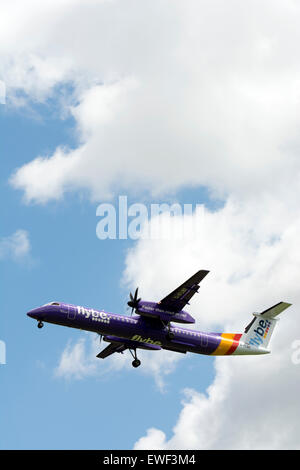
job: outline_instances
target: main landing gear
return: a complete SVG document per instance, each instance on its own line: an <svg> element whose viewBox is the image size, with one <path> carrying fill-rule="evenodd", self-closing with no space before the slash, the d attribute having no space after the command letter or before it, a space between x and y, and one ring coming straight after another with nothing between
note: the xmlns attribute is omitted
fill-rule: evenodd
<svg viewBox="0 0 300 470"><path fill-rule="evenodd" d="M37 325L39 327L37 328L42 328L44 325L42 321L39 321Z"/></svg>
<svg viewBox="0 0 300 470"><path fill-rule="evenodd" d="M133 350L133 352L130 348L129 350L134 360L132 362L132 366L135 368L139 367L141 365L141 361L137 358L136 349Z"/></svg>

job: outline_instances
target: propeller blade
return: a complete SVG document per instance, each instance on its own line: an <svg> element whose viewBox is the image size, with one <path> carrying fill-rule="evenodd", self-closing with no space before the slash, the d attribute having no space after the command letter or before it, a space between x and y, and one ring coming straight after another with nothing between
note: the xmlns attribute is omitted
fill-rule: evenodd
<svg viewBox="0 0 300 470"><path fill-rule="evenodd" d="M137 286L135 293L134 298L135 302L137 299L138 291L138 287Z"/></svg>
<svg viewBox="0 0 300 470"><path fill-rule="evenodd" d="M138 298L138 286L135 291L134 295L134 297L130 291L129 297L130 295L130 299L127 303L128 306L132 308L131 314L132 316L133 310L137 309L139 301L142 299L140 298Z"/></svg>

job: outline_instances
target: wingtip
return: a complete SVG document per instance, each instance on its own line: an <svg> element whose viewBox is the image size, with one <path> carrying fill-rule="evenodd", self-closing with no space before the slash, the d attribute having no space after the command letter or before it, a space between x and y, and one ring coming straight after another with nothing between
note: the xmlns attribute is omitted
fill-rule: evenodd
<svg viewBox="0 0 300 470"><path fill-rule="evenodd" d="M205 269L202 269L198 271L197 274L207 275L210 271Z"/></svg>
<svg viewBox="0 0 300 470"><path fill-rule="evenodd" d="M294 304L286 302L282 301L284 302L280 302L285 305L285 308L287 308L293 305Z"/></svg>
<svg viewBox="0 0 300 470"><path fill-rule="evenodd" d="M203 278L207 275L208 275L210 271L208 270L202 270Z"/></svg>

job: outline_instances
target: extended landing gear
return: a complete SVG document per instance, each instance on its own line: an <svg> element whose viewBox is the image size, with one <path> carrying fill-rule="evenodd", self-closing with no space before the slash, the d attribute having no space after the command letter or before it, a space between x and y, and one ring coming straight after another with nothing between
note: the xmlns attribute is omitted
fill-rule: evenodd
<svg viewBox="0 0 300 470"><path fill-rule="evenodd" d="M133 350L133 352L130 348L129 350L134 360L132 362L132 366L135 368L139 367L141 365L141 361L137 358L136 349Z"/></svg>
<svg viewBox="0 0 300 470"><path fill-rule="evenodd" d="M39 321L37 326L39 327L37 328L42 328L44 325L42 321Z"/></svg>
<svg viewBox="0 0 300 470"><path fill-rule="evenodd" d="M141 365L141 361L137 359L136 359L132 362L132 366L135 368L139 367Z"/></svg>

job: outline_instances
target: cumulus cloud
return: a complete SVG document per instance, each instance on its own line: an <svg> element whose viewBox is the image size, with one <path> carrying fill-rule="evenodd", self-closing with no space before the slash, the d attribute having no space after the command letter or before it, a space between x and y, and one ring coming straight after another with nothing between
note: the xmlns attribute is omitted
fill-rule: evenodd
<svg viewBox="0 0 300 470"><path fill-rule="evenodd" d="M296 205L280 204L278 200L268 198L259 205L255 202L241 203L233 199L228 200L224 207L213 212L202 206L188 218L187 226L191 231L188 238L162 240L140 239L127 255L123 281L130 287L140 285L140 293L144 299L159 299L200 268L210 269L210 273L202 283L199 295L194 296L187 310L196 317L196 328L206 331L242 332L252 317L252 312L260 311L282 300L290 302L294 305L281 315L270 344L272 353L266 356L238 357L220 357L215 360L215 378L207 390L202 392L192 389L184 389L181 413L174 419L173 434L168 439L163 429L151 428L133 446L138 449L258 449L299 448L298 382L299 370L298 361L293 360L295 341L300 339L300 330L298 318L300 263L298 244L298 236L300 228L300 215ZM131 368L130 355L116 356L100 363L94 358L98 351L98 345L81 340L74 346L68 345L61 358L57 371L60 377L81 378L89 376L100 377L104 372ZM151 353L140 351L143 367L138 372L153 376L160 390L165 392L168 374L173 372L182 356L166 351ZM169 222L175 232L182 222L179 215ZM165 213L156 217L165 218ZM188 355L183 357L186 362Z"/></svg>
<svg viewBox="0 0 300 470"><path fill-rule="evenodd" d="M6 237L2 237L0 240L0 259L12 259L16 261L20 261L28 258L31 248L28 231L19 229L11 235Z"/></svg>
<svg viewBox="0 0 300 470"><path fill-rule="evenodd" d="M61 355L59 362L55 370L55 377L70 380L70 379L81 380L89 377L100 378L106 377L107 374L123 370L132 370L131 362L132 358L129 352L125 350L124 354L115 354L105 359L105 361L99 360L96 356L108 343L104 342L100 345L96 335L83 335L74 344L69 341ZM174 354L167 351L160 351L156 358L157 360L153 361L153 353L139 350L138 355L143 364L143 368L134 371L135 374L139 373L150 376L154 379L157 389L163 394L166 390L166 377L173 372L177 362L180 358L177 356L174 361Z"/></svg>
<svg viewBox="0 0 300 470"><path fill-rule="evenodd" d="M240 196L270 190L276 185L279 191L292 184L299 184L299 160L296 156L299 146L299 109L298 105L300 70L296 45L299 41L299 8L296 2L250 2L192 1L184 5L181 1L125 2L88 1L84 3L70 0L65 2L43 2L43 7L27 8L24 17L18 13L14 38L6 27L2 33L3 74L8 88L22 90L36 99L51 95L60 83L71 82L77 102L67 109L75 117L80 143L76 149L58 149L50 156L40 156L16 170L11 180L13 186L23 191L27 202L42 203L62 197L66 191L86 190L94 200L110 197L115 190L143 189L155 194L174 190L187 185L205 185L222 197L234 193ZM17 8L9 7L8 23L16 20ZM12 54L16 47L15 34L21 47L22 59ZM29 29L38 31L36 35L28 34Z"/></svg>
<svg viewBox="0 0 300 470"><path fill-rule="evenodd" d="M58 365L55 371L55 375L58 377L64 377L67 379L73 378L77 379L81 379L90 375L93 375L95 368L95 363L91 363L86 357L85 346L85 338L80 338L78 342L74 346L69 342L66 347L62 354Z"/></svg>
<svg viewBox="0 0 300 470"><path fill-rule="evenodd" d="M167 240L141 239L127 254L124 282L132 288L137 285L141 286L140 293L144 298L153 298L158 300L202 267L211 271L201 285L200 294L192 299L190 311L206 327L215 327L226 322L231 323L240 312L255 311L265 306L269 302L277 302L280 295L290 295L294 291L300 260L297 245L297 234L300 228L299 212L297 208L287 210L287 205L280 206L276 198L272 200L260 201L260 205L255 201L245 204L230 198L223 208L212 212L203 206L199 208L190 216L185 216L185 227L188 237L172 237ZM182 216L176 217L168 221L172 226L171 234L182 230ZM156 217L163 219L167 217L163 214ZM151 223L157 223L154 218Z"/></svg>
<svg viewBox="0 0 300 470"><path fill-rule="evenodd" d="M252 317L252 312L260 311L282 300L290 302L296 306L284 312L275 331L272 343L272 355L265 357L238 358L232 357L217 359L215 380L205 395L193 390L186 391L182 412L174 429L174 437L169 441L165 438L158 445L156 437L164 435L162 430L151 430L136 445L140 448L180 447L207 448L246 446L294 446L294 441L287 436L293 432L295 423L291 423L286 436L277 432L278 440L273 432L260 441L254 432L255 426L262 426L259 420L270 420L280 398L287 393L288 384L296 384L298 369L291 359L292 345L300 336L300 330L297 325L298 281L300 274L300 260L297 247L300 224L299 212L296 206L280 205L276 199L267 199L258 206L256 202L246 204L231 199L220 209L213 212L202 206L185 220L190 237L165 240L140 239L127 255L123 281L130 289L140 285L140 293L144 299L159 300L200 268L210 269L210 273L202 283L199 295L194 296L188 310L196 319L196 328L206 331L242 332ZM123 369L131 370L131 358L128 353L113 356L102 362L95 358L100 348L99 342L86 336L74 344L68 344L60 359L56 376L68 378L100 377L105 373ZM167 390L167 376L175 370L177 362L189 357L166 351L154 353L139 351L143 366L138 372L152 376L161 392ZM236 433L230 434L232 438L225 441L221 431L227 421L233 420L232 409L238 414L242 414L253 432L247 444L245 436L239 440ZM244 410L245 400L251 401L254 411L256 400L261 401L261 397L268 397L265 407L258 405L256 421ZM182 219L178 216L168 220L175 234L181 227ZM297 386L293 394L289 393L291 406L297 407ZM211 423L210 431L201 431L204 420ZM188 426L190 415L195 417L195 424ZM247 434L240 419L239 431ZM156 217L165 218L165 213ZM282 419L283 412L277 418ZM157 223L154 218L150 223ZM184 441L182 435L188 436ZM189 431L181 426L189 427Z"/></svg>
<svg viewBox="0 0 300 470"><path fill-rule="evenodd" d="M162 429L150 428L135 444L135 449L227 449L300 448L296 436L300 433L298 409L298 386L299 366L292 359L293 345L300 336L300 329L298 319L300 260L297 247L300 222L299 209L287 205L280 206L276 198L254 203L240 203L231 199L219 211L211 212L205 208L201 209L200 224L191 224L197 216L196 211L190 218L190 228L195 230L189 240L140 240L127 256L127 265L124 275L128 283L141 286L140 293L145 298L159 299L199 268L212 270L202 283L199 295L193 297L189 311L197 320L197 328L203 331L243 332L244 328L250 320L252 312L258 312L282 300L290 302L294 305L281 316L271 342L271 355L262 357L219 357L215 361L216 374L213 382L204 393L193 390L185 390L180 414L174 426L172 436L168 439Z"/></svg>
<svg viewBox="0 0 300 470"><path fill-rule="evenodd" d="M103 342L100 346L99 335L88 334L84 334L73 344L70 340L67 344L61 356L58 364L55 370L55 376L60 378L81 380L88 377L101 377L112 371L116 371L120 370L126 366L126 360L125 355L122 354L114 355L108 358L103 362L96 357L96 356L102 348L109 344Z"/></svg>
<svg viewBox="0 0 300 470"><path fill-rule="evenodd" d="M298 367L291 362L291 346L289 342L283 345L283 341L273 341L273 345L277 347L272 356L261 358L248 358L244 357L220 358L216 359L216 377L205 393L200 393L195 390L184 390L184 398L181 411L173 430L172 437L168 439L163 431L155 428L149 429L146 434L135 443L135 449L299 449L299 436L298 389L297 385L299 373ZM277 337L282 336L287 340L290 334L288 328L294 328L295 317L294 322L287 320L288 327L280 324Z"/></svg>

